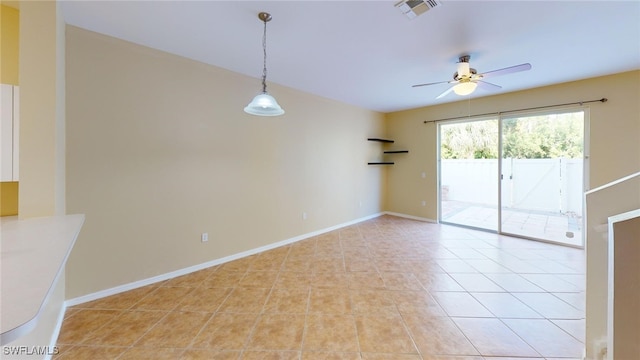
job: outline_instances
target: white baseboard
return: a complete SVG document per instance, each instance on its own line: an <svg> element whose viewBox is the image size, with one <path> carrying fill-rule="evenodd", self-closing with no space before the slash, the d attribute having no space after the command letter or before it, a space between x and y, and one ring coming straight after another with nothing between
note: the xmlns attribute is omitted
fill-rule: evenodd
<svg viewBox="0 0 640 360"><path fill-rule="evenodd" d="M184 275L207 268L242 258L290 244L315 236L349 226L384 215L386 213L378 213L323 229L315 231L277 242L221 258L156 276L96 292L67 300L64 303L66 307L74 306L138 288Z"/></svg>
<svg viewBox="0 0 640 360"><path fill-rule="evenodd" d="M433 219L426 218L409 215L400 213L392 212L385 211L384 214L389 215L405 218L420 221L432 223L438 223L438 221Z"/></svg>

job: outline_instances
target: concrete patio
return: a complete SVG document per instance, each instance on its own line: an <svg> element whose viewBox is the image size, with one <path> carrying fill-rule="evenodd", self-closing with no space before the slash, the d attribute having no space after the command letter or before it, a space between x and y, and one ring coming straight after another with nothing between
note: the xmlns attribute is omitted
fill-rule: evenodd
<svg viewBox="0 0 640 360"><path fill-rule="evenodd" d="M531 211L503 208L502 215L502 232L505 233L575 246L583 246L582 233L582 218L578 215L564 215L559 213ZM497 206L482 205L455 201L442 201L442 222L496 231L498 224L498 215Z"/></svg>

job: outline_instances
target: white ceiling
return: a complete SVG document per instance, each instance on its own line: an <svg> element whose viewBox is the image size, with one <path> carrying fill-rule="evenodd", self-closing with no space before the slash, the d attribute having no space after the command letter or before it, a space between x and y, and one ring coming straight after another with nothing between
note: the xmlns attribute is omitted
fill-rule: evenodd
<svg viewBox="0 0 640 360"><path fill-rule="evenodd" d="M640 1L467 1L441 0L441 5L412 20L405 17L394 5L396 1L63 1L62 10L65 21L73 25L214 65L260 79L262 72L262 23L256 16L262 10L274 16L267 29L268 73L267 81L380 112L388 112L460 100L453 92L439 101L434 98L448 88L449 84L412 88L413 84L450 80L455 70L458 56L471 54L471 66L480 73L528 62L533 66L530 71L490 78L491 82L502 86L501 91L490 93L480 89L470 96L478 97L627 71L640 68ZM256 79L256 93L261 88ZM253 94L243 94L249 100Z"/></svg>

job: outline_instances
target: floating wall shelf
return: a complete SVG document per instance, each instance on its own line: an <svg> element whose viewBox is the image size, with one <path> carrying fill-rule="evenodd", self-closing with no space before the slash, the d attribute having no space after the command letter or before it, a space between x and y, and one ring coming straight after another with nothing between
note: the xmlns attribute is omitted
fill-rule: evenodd
<svg viewBox="0 0 640 360"><path fill-rule="evenodd" d="M369 138L366 140L371 141L387 143L394 143L394 140L385 139L377 138Z"/></svg>
<svg viewBox="0 0 640 360"><path fill-rule="evenodd" d="M366 140L376 142L380 142L385 144L394 143L394 140L378 138L369 138ZM407 153L410 151L406 150L385 150L384 149L383 154L398 154ZM379 161L377 162L368 162L368 165L392 165L396 164L394 162L384 161Z"/></svg>

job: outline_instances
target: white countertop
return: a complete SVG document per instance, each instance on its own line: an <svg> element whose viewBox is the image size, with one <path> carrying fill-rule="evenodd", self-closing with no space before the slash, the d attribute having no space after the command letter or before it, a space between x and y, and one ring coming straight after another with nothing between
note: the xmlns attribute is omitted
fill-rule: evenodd
<svg viewBox="0 0 640 360"><path fill-rule="evenodd" d="M16 217L0 217L0 330L1 338L0 345L4 345L27 333L36 325L39 315L56 283L59 276L64 270L66 261L72 249L84 221L84 215L66 215L20 220Z"/></svg>

